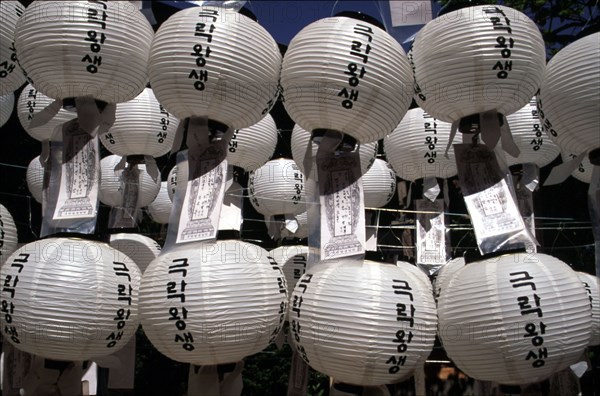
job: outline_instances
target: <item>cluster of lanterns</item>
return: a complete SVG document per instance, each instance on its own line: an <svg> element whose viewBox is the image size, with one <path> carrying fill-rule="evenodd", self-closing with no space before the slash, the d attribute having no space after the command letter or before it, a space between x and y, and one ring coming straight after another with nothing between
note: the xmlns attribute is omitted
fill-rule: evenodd
<svg viewBox="0 0 600 396"><path fill-rule="evenodd" d="M157 176L153 159L171 151L182 131L204 121L215 135L234 129L227 146L227 162L250 172L247 192L254 209L268 219L282 216L297 223L293 236L308 237L307 209L319 187L309 176L307 168L320 148L314 135L333 130L349 138L360 159L365 208L385 207L396 191L396 175L407 181L433 177L448 178L457 174L452 151L444 155L454 127L464 118L497 112L499 125L507 122L522 153L508 164L531 162L544 167L562 151L572 155L598 149L600 54L599 34L590 35L561 50L546 67L544 43L536 24L523 14L504 6L475 6L427 24L418 34L408 57L393 37L371 22L338 15L308 24L291 42L284 57L270 34L253 20L230 9L206 6L183 9L164 22L155 34L142 13L123 8L125 2L68 2L73 11L62 15L58 2L35 1L24 11L17 2L3 1L1 60L12 59L4 44L10 36L20 63L1 82L2 108L14 98L13 91L29 79L17 102L17 113L24 129L38 141L52 140L61 125L83 115L59 107L46 125L30 124L56 102L86 97L115 107L111 128L97 128L99 141L113 154L101 160L100 202L113 207L122 205L123 173L134 167L137 177L137 208L147 207L154 221L169 224L184 188L174 188L174 181L187 185L175 169L163 183ZM154 346L171 359L196 365L230 364L262 350L274 340L288 320L293 346L309 365L341 382L365 386L398 382L412 376L430 354L438 333L450 358L472 378L510 384L538 382L578 361L586 346L599 343L598 278L576 274L567 264L544 254L509 254L468 264L458 259L446 265L434 285L413 265L401 262L395 265L350 258L308 264L309 247L289 246L269 251L239 240L212 240L177 244L164 251L147 236L115 233L108 244L74 237L48 237L16 249L16 227L6 209L0 205L3 302L11 310L2 317L3 336L18 349L51 359L78 361L111 355L132 337L139 323ZM285 109L296 124L291 137L292 159L272 158L279 134L270 112L282 86ZM43 203L44 159L35 158L27 168L27 184L36 201ZM387 162L377 158L377 140L383 140ZM421 108L409 109L413 96Z"/></svg>

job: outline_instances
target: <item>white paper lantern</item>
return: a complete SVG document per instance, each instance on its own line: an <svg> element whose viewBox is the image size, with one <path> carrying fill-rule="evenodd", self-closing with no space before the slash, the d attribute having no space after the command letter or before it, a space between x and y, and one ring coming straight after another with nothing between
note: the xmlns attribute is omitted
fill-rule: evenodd
<svg viewBox="0 0 600 396"><path fill-rule="evenodd" d="M584 284L584 288L588 294L592 313L592 336L589 345L595 346L600 344L600 287L599 283L600 281L598 277L584 272L577 272L577 275Z"/></svg>
<svg viewBox="0 0 600 396"><path fill-rule="evenodd" d="M304 172L304 163L306 155L307 147L310 143L311 146L313 158L315 157L318 149L318 145L311 142L310 138L311 134L296 124L292 130L291 141L291 147L292 157L302 172ZM372 165L376 157L378 149L378 142L372 142L370 143L360 144L359 149L361 169L362 174L365 174Z"/></svg>
<svg viewBox="0 0 600 396"><path fill-rule="evenodd" d="M10 119L14 106L14 94L12 93L0 96L0 128Z"/></svg>
<svg viewBox="0 0 600 396"><path fill-rule="evenodd" d="M451 260L441 267L438 271L433 283L434 294L437 299L440 295L442 290L445 286L448 280L452 278L457 271L461 269L465 266L465 261L463 257L458 257Z"/></svg>
<svg viewBox="0 0 600 396"><path fill-rule="evenodd" d="M144 235L132 233L120 233L111 235L109 245L113 248L124 254L132 260L133 260L141 272L143 274L148 266L161 252L161 246L154 240Z"/></svg>
<svg viewBox="0 0 600 396"><path fill-rule="evenodd" d="M29 83L23 90L20 95L17 104L17 113L20 123L23 128L30 136L39 141L48 140L52 138L54 131L57 126L65 123L77 117L77 113L70 111L61 108L57 114L47 123L41 126L33 128L29 126L34 116L51 104L54 100L40 92Z"/></svg>
<svg viewBox="0 0 600 396"><path fill-rule="evenodd" d="M410 54L415 77L415 98L421 107L432 116L442 121L453 122L466 116L493 110L505 115L511 114L526 105L539 88L545 66L545 48L543 39L537 25L523 13L502 5L484 5L459 9L428 22L416 35Z"/></svg>
<svg viewBox="0 0 600 396"><path fill-rule="evenodd" d="M240 167L247 171L255 170L266 163L272 156L277 144L278 132L275 122L268 112L264 118L254 125L250 127L240 129L235 132L229 144L229 151L227 155L228 164Z"/></svg>
<svg viewBox="0 0 600 396"><path fill-rule="evenodd" d="M173 360L200 365L211 365L234 362L264 349L277 335L283 323L287 301L285 279L279 267L268 259L268 253L260 247L243 242L230 240L211 243L198 243L188 244L183 248L163 253L149 265L144 274L140 291L140 309L144 331L154 346L162 353Z"/></svg>
<svg viewBox="0 0 600 396"><path fill-rule="evenodd" d="M299 352L311 367L342 382L359 385L377 385L398 382L412 375L414 369L422 365L433 347L437 324L435 303L431 292L416 275L395 265L364 261L356 263L342 258L338 264L318 264L307 271L298 282L290 299L289 316L292 337Z"/></svg>
<svg viewBox="0 0 600 396"><path fill-rule="evenodd" d="M515 158L507 154L505 157L508 166L519 164L532 163L540 167L550 164L559 154L560 150L554 142L543 133L541 124L539 118L535 96L529 103L516 112L508 116L507 119L514 142L520 150L519 156Z"/></svg>
<svg viewBox="0 0 600 396"><path fill-rule="evenodd" d="M29 162L26 173L26 180L27 186L29 191L33 197L38 203L42 204L43 200L43 190L44 168L40 161L40 156L38 156Z"/></svg>
<svg viewBox="0 0 600 396"><path fill-rule="evenodd" d="M3 0L0 4L0 14L1 18L0 29L0 96L3 96L14 91L20 87L26 80L17 62L14 44L14 33L16 24L19 18L23 14L25 7L18 1Z"/></svg>
<svg viewBox="0 0 600 396"><path fill-rule="evenodd" d="M328 129L346 133L362 143L374 142L384 137L397 125L410 105L413 93L413 75L407 58L403 49L393 37L375 25L346 17L331 17L316 21L301 30L290 42L282 64L281 79L285 100L284 105L291 118L305 130Z"/></svg>
<svg viewBox="0 0 600 396"><path fill-rule="evenodd" d="M173 205L168 192L168 182L164 181L165 182L161 182L160 189L156 197L152 203L147 206L148 212L152 220L160 224L168 224L170 215Z"/></svg>
<svg viewBox="0 0 600 396"><path fill-rule="evenodd" d="M122 206L121 180L123 169L115 171L115 167L120 163L121 157L117 155L111 155L101 159L101 176L99 192L99 198L102 203L109 206ZM145 164L137 164L139 172L138 197L137 208L148 206L156 197L160 190L161 185L160 178L155 180L147 173Z"/></svg>
<svg viewBox="0 0 600 396"><path fill-rule="evenodd" d="M286 229L282 230L282 237L293 238L308 238L309 232L308 216L307 211L293 216L296 222L298 227L294 233Z"/></svg>
<svg viewBox="0 0 600 396"><path fill-rule="evenodd" d="M538 105L543 128L550 138L554 140L563 151L577 155L587 150L600 149L600 136L597 131L600 123L600 91L598 87L600 83L600 33L594 33L580 39L560 50L548 63L538 97Z"/></svg>
<svg viewBox="0 0 600 396"><path fill-rule="evenodd" d="M281 159L272 160L256 170L250 173L248 185L249 191L249 198L254 208L260 213L266 216L272 216L284 214L296 215L306 211L306 196L310 196L306 192L304 176L294 161L290 159L279 158Z"/></svg>
<svg viewBox="0 0 600 396"><path fill-rule="evenodd" d="M119 103L133 99L143 90L147 83L147 67L150 48L154 34L151 25L132 2L118 1L95 2L81 1L33 1L15 26L15 45L20 63L36 89L54 99L59 99L88 96L109 103Z"/></svg>
<svg viewBox="0 0 600 396"><path fill-rule="evenodd" d="M1 280L10 286L2 288L1 297L10 305L10 313L0 317L4 338L23 351L53 360L81 361L112 354L125 345L134 334L138 326L137 309L137 296L141 274L134 262L126 256L105 244L76 238L49 238L24 245L10 256L1 270Z"/></svg>
<svg viewBox="0 0 600 396"><path fill-rule="evenodd" d="M482 381L492 381L503 384L518 385L539 382L553 374L577 362L591 337L591 311L588 296L575 272L567 265L556 258L542 254L508 254L478 262L468 264L457 272L445 283L438 301L439 333L447 354L459 368L469 376Z"/></svg>
<svg viewBox="0 0 600 396"><path fill-rule="evenodd" d="M384 138L384 150L388 161L398 176L404 180L415 181L420 178L431 177L449 178L458 174L453 150L448 150L448 158L445 157L445 152L450 136L450 124L436 119L419 107L408 111L405 116L392 133Z"/></svg>
<svg viewBox="0 0 600 396"><path fill-rule="evenodd" d="M110 152L121 156L132 155L148 155L154 157L159 157L166 154L171 150L175 136L175 132L179 124L179 120L169 113L157 100L151 88L145 88L135 99L116 105L116 112L115 121L110 129L100 137L100 141Z"/></svg>
<svg viewBox="0 0 600 396"><path fill-rule="evenodd" d="M4 206L0 204L0 265L2 265L9 256L16 250L18 242L18 234L15 222L10 213Z"/></svg>
<svg viewBox="0 0 600 396"><path fill-rule="evenodd" d="M307 246L295 245L284 245L269 251L269 255L275 260L283 272L286 280L288 295L292 293L295 285L302 275L306 272L309 249Z"/></svg>
<svg viewBox="0 0 600 396"><path fill-rule="evenodd" d="M364 196L364 206L367 208L380 208L386 205L393 198L396 188L396 175L388 163L381 159L375 159L375 160L371 168L362 176L362 180Z"/></svg>
<svg viewBox="0 0 600 396"><path fill-rule="evenodd" d="M149 65L149 72L151 84L158 99L168 110L182 120L191 116L206 117L235 129L250 127L260 121L270 109L278 92L278 82L281 63L281 55L276 42L265 29L253 20L230 9L204 6L200 8L193 7L177 12L161 25L153 42Z"/></svg>
<svg viewBox="0 0 600 396"><path fill-rule="evenodd" d="M398 261L396 265L403 270L411 273L422 282L422 285L429 291L432 296L433 294L433 285L427 274L417 267L417 266L407 262L402 261Z"/></svg>
<svg viewBox="0 0 600 396"><path fill-rule="evenodd" d="M592 177L593 166L590 161L589 156L585 155L578 167L573 171L571 175L581 182L589 184L591 183ZM563 151L561 154L562 161L565 162L573 159L577 157L576 155L572 154L567 154Z"/></svg>

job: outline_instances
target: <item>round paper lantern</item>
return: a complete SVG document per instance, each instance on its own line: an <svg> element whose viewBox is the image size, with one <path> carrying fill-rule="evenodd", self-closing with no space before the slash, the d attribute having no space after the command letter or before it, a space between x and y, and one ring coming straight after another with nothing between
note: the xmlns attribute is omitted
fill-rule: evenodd
<svg viewBox="0 0 600 396"><path fill-rule="evenodd" d="M520 155L516 158L507 154L505 157L508 166L527 163L532 163L542 167L548 165L559 155L560 151L557 145L542 132L542 126L539 119L535 96L529 103L516 112L508 116L507 119L514 142L520 150Z"/></svg>
<svg viewBox="0 0 600 396"><path fill-rule="evenodd" d="M438 271L433 283L434 294L436 298L439 298L441 291L445 286L448 280L452 278L457 271L461 269L465 266L465 261L463 257L458 257L451 260L441 267Z"/></svg>
<svg viewBox="0 0 600 396"><path fill-rule="evenodd" d="M589 184L591 183L592 177L593 165L592 165L588 156L585 156L582 160L577 169L574 170L571 175L580 181ZM562 151L561 157L564 162L571 160L577 157L576 155L572 154L567 154Z"/></svg>
<svg viewBox="0 0 600 396"><path fill-rule="evenodd" d="M150 48L154 34L151 26L144 15L131 2L113 1L91 3L87 1L33 1L15 26L15 44L20 64L26 72L34 87L44 94L54 99L61 99L88 96L109 103L125 102L134 98L143 90L147 83L147 67Z"/></svg>
<svg viewBox="0 0 600 396"><path fill-rule="evenodd" d="M286 245L275 248L269 252L269 256L272 257L282 270L286 280L288 294L292 293L295 285L300 278L306 271L309 249L307 246L295 245Z"/></svg>
<svg viewBox="0 0 600 396"><path fill-rule="evenodd" d="M200 365L211 365L236 362L247 356L261 351L276 337L283 323L287 302L287 296L285 280L280 268L268 258L268 253L260 247L239 241L223 241L188 244L183 248L163 253L149 265L144 274L140 291L140 309L144 331L154 346L162 353L173 360Z"/></svg>
<svg viewBox="0 0 600 396"><path fill-rule="evenodd" d="M235 129L250 127L260 121L270 109L278 93L278 82L281 63L281 55L276 42L265 29L251 19L230 9L205 6L184 9L174 14L160 26L153 43L149 64L149 72L151 84L158 99L169 111L182 120L189 117L206 117Z"/></svg>
<svg viewBox="0 0 600 396"><path fill-rule="evenodd" d="M247 171L255 170L266 163L272 156L277 144L278 132L275 122L268 112L264 118L254 125L250 127L240 129L234 133L230 142L227 156L228 164L240 167Z"/></svg>
<svg viewBox="0 0 600 396"><path fill-rule="evenodd" d="M268 161L265 165L250 173L248 185L249 191L249 197L252 205L256 211L266 216L272 216L284 214L296 215L306 211L306 196L304 176L294 161L290 159L281 158L274 160Z"/></svg>
<svg viewBox="0 0 600 396"><path fill-rule="evenodd" d="M117 105L114 125L103 135L99 137L100 141L110 152L121 156L134 155L148 155L154 157L159 157L168 153L172 147L179 121L160 105L151 88L146 88L134 99Z"/></svg>
<svg viewBox="0 0 600 396"><path fill-rule="evenodd" d="M326 129L339 131L351 136L361 143L374 142L384 137L397 125L409 107L413 93L413 76L410 65L403 49L393 37L378 27L365 21L340 16L321 19L303 28L290 42L282 64L281 79L285 100L284 105L291 118L305 130Z"/></svg>
<svg viewBox="0 0 600 396"><path fill-rule="evenodd" d="M173 205L168 192L168 182L164 181L165 182L161 182L160 189L154 201L147 206L148 212L153 221L162 224L168 224L170 215Z"/></svg>
<svg viewBox="0 0 600 396"><path fill-rule="evenodd" d="M364 196L364 206L367 208L380 208L386 205L393 198L396 188L396 175L388 163L381 159L375 159L375 160L372 166L362 177Z"/></svg>
<svg viewBox="0 0 600 396"><path fill-rule="evenodd" d="M49 140L52 138L55 128L77 117L77 113L70 111L61 108L57 114L47 123L41 126L33 128L29 126L34 116L52 103L53 99L43 94L29 83L23 90L20 95L17 104L17 113L20 123L23 128L30 136L39 141Z"/></svg>
<svg viewBox="0 0 600 396"><path fill-rule="evenodd" d="M161 247L157 242L150 238L140 234L130 233L111 234L109 245L113 248L125 255L135 262L142 274L148 266L161 252Z"/></svg>
<svg viewBox="0 0 600 396"><path fill-rule="evenodd" d="M38 156L29 162L26 173L26 180L27 186L29 191L33 197L38 203L42 204L43 200L43 190L44 168L40 161L40 156Z"/></svg>
<svg viewBox="0 0 600 396"><path fill-rule="evenodd" d="M435 303L432 294L419 277L399 266L366 261L357 263L341 258L337 264L317 264L306 272L298 282L290 299L289 316L292 338L304 360L313 368L330 376L341 382L359 385L377 385L398 382L412 375L414 369L422 365L433 347L437 324Z"/></svg>
<svg viewBox="0 0 600 396"><path fill-rule="evenodd" d="M432 296L433 294L433 286L431 281L427 275L420 269L417 266L407 262L402 261L398 261L397 264L403 271L406 271L411 273L422 282L422 285L429 291Z"/></svg>
<svg viewBox="0 0 600 396"><path fill-rule="evenodd" d="M16 54L14 44L14 33L16 24L19 18L23 14L25 7L18 1L3 0L0 4L0 13L2 22L0 25L0 96L3 96L14 91L20 87L26 80L17 62Z"/></svg>
<svg viewBox="0 0 600 396"><path fill-rule="evenodd" d="M123 173L123 169L115 171L115 167L120 163L122 157L115 155L111 155L101 159L101 176L99 192L99 198L102 203L109 206L122 206L121 183L121 176ZM137 208L148 206L154 200L159 192L161 185L160 179L155 181L147 172L145 164L137 164L139 172L138 197Z"/></svg>
<svg viewBox="0 0 600 396"><path fill-rule="evenodd" d="M18 235L16 225L9 211L4 206L0 204L0 265L2 265L10 254L17 248L18 240Z"/></svg>
<svg viewBox="0 0 600 396"><path fill-rule="evenodd" d="M10 93L6 95L0 96L0 128L9 120L13 110L14 106L14 93Z"/></svg>
<svg viewBox="0 0 600 396"><path fill-rule="evenodd" d="M311 146L313 158L315 157L319 146L310 140L311 134L296 124L292 130L291 141L291 148L292 156L299 168L303 173L305 172L304 163L306 155L307 146L310 144ZM358 149L360 158L361 170L362 174L365 174L372 165L376 157L378 149L378 142L372 142L370 143L360 144Z"/></svg>
<svg viewBox="0 0 600 396"><path fill-rule="evenodd" d="M405 116L392 133L384 138L384 150L388 161L398 176L404 180L415 181L422 178L431 177L449 178L458 174L453 150L448 150L448 158L445 157L445 151L450 135L450 124L436 119L419 107L408 111Z"/></svg>
<svg viewBox="0 0 600 396"><path fill-rule="evenodd" d="M4 338L22 351L55 360L82 361L111 354L123 347L134 334L138 326L137 306L140 271L131 259L106 244L77 238L48 238L24 245L11 255L1 269L1 277L8 286L2 289L1 296L11 308L9 313L0 317Z"/></svg>
<svg viewBox="0 0 600 396"><path fill-rule="evenodd" d="M556 258L542 254L527 254L522 253L505 255L468 264L457 272L445 283L438 301L439 331L446 352L456 365L469 376L479 380L511 385L518 385L538 382L578 361L591 336L591 311L588 296L575 272L566 264Z"/></svg>
<svg viewBox="0 0 600 396"><path fill-rule="evenodd" d="M536 24L523 13L502 5L483 5L464 8L448 13L429 22L416 35L409 57L413 65L415 80L415 99L428 114L442 121L453 122L467 116L493 110L505 115L511 114L524 106L536 93L541 83L546 60L544 41Z"/></svg>
<svg viewBox="0 0 600 396"><path fill-rule="evenodd" d="M592 312L592 336L589 345L595 346L600 344L600 292L599 277L583 272L577 272L577 275L583 284L585 289L588 294L589 299Z"/></svg>
<svg viewBox="0 0 600 396"><path fill-rule="evenodd" d="M598 87L600 83L600 33L594 33L578 40L560 50L548 63L538 97L539 113L543 128L551 139L555 141L562 150L576 155L588 150L600 149L600 141L598 137L598 126L600 122L600 91Z"/></svg>

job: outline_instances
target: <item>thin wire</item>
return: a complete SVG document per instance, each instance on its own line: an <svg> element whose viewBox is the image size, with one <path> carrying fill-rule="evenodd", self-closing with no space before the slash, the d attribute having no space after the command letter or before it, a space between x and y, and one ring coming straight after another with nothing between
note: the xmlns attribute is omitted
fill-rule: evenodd
<svg viewBox="0 0 600 396"><path fill-rule="evenodd" d="M0 165L10 167L18 168L27 169L27 166L23 166L14 164L4 163L0 162Z"/></svg>

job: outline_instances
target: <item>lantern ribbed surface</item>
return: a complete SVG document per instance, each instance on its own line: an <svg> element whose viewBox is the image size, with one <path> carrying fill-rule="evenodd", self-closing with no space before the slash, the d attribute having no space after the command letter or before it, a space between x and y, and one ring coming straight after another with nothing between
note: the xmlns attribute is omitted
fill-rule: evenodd
<svg viewBox="0 0 600 396"><path fill-rule="evenodd" d="M592 179L593 166L591 163L588 155L585 155L579 166L570 174L575 178L580 181L584 183L590 184ZM561 152L561 158L563 162L569 161L577 157L576 155L572 154L566 154L565 152Z"/></svg>
<svg viewBox="0 0 600 396"><path fill-rule="evenodd" d="M591 337L591 311L588 296L575 272L565 263L549 255L520 253L506 255L468 264L457 272L445 283L438 301L439 332L445 351L459 369L474 379L510 385L517 385L540 382L553 374L578 362Z"/></svg>
<svg viewBox="0 0 600 396"><path fill-rule="evenodd" d="M281 55L276 42L266 30L253 20L230 9L204 6L188 8L177 12L161 25L154 40L148 67L151 84L159 101L172 113L182 120L191 116L207 117L236 129L249 127L259 122L269 110L278 92L278 82L281 63Z"/></svg>
<svg viewBox="0 0 600 396"><path fill-rule="evenodd" d="M519 110L534 96L541 83L546 59L544 42L538 27L527 15L508 7L497 5L485 5L459 9L439 17L426 24L416 35L409 57L413 65L415 80L415 98L421 107L432 116L443 121L452 122L466 116L491 110L507 115Z"/></svg>
<svg viewBox="0 0 600 396"><path fill-rule="evenodd" d="M527 163L532 163L542 167L551 163L560 153L560 149L542 130L542 126L539 119L535 96L529 103L516 112L508 116L507 119L514 142L520 150L520 155L515 158L508 154L505 157L508 166Z"/></svg>
<svg viewBox="0 0 600 396"><path fill-rule="evenodd" d="M284 273L287 285L288 294L292 293L295 285L300 277L306 272L307 261L309 250L308 246L296 245L284 245L269 251L269 255L276 261Z"/></svg>
<svg viewBox="0 0 600 396"><path fill-rule="evenodd" d="M589 344L593 346L600 345L600 279L596 276L583 272L576 272L580 280L581 280L588 295L592 312L592 337Z"/></svg>
<svg viewBox="0 0 600 396"><path fill-rule="evenodd" d="M18 242L18 234L15 222L9 211L0 203L0 265L2 265L8 257L10 255L16 250Z"/></svg>
<svg viewBox="0 0 600 396"><path fill-rule="evenodd" d="M168 188L167 190L169 198L172 202L175 192L175 191L177 184L177 166L175 165L170 171L167 178L167 182Z"/></svg>
<svg viewBox="0 0 600 396"><path fill-rule="evenodd" d="M429 293L433 295L433 287L432 283L427 274L417 267L417 266L407 262L402 261L398 261L396 265L403 270L411 273L422 282L422 283L429 292Z"/></svg>
<svg viewBox="0 0 600 396"><path fill-rule="evenodd" d="M21 69L17 63L14 45L14 35L15 27L19 18L23 14L25 7L18 1L3 0L0 4L0 76L0 97L17 90L26 80Z"/></svg>
<svg viewBox="0 0 600 396"><path fill-rule="evenodd" d="M115 171L115 167L120 163L122 157L115 155L111 155L101 159L101 175L99 193L99 198L102 203L109 206L122 206L122 198L120 189L121 185L121 177L123 170ZM156 181L147 173L145 164L138 164L139 175L138 200L137 207L139 208L147 206L155 199L159 192L161 184L159 177Z"/></svg>
<svg viewBox="0 0 600 396"><path fill-rule="evenodd" d="M14 106L14 94L12 93L0 96L0 128L10 119Z"/></svg>
<svg viewBox="0 0 600 396"><path fill-rule="evenodd" d="M463 257L458 257L449 261L439 269L433 283L434 294L436 298L439 298L441 291L445 286L448 280L452 278L457 271L461 269L465 266L465 261Z"/></svg>
<svg viewBox="0 0 600 396"><path fill-rule="evenodd" d="M286 110L292 119L305 130L324 129L336 130L350 135L362 143L374 142L384 137L398 124L411 103L413 92L413 74L404 50L394 38L383 30L369 23L346 17L332 17L319 20L305 27L293 38L288 47L282 64L281 79Z"/></svg>
<svg viewBox="0 0 600 396"><path fill-rule="evenodd" d="M41 204L43 201L43 190L44 168L40 161L40 156L38 156L29 162L26 173L26 181L28 189L31 194L36 201Z"/></svg>
<svg viewBox="0 0 600 396"><path fill-rule="evenodd" d="M135 262L142 274L148 266L161 252L161 246L154 240L144 235L132 233L120 233L116 234L112 234L110 237L109 245L113 248L122 253Z"/></svg>
<svg viewBox="0 0 600 396"><path fill-rule="evenodd" d="M600 148L600 135L597 129L600 124L600 33L594 33L580 39L561 49L548 63L538 98L538 104L543 128L550 138L554 140L561 150L578 155L584 151Z"/></svg>
<svg viewBox="0 0 600 396"><path fill-rule="evenodd" d="M236 131L230 141L227 156L228 164L240 167L247 171L255 170L266 163L272 156L277 144L278 132L275 122L270 114L267 113L264 118L254 125L247 128L243 128Z"/></svg>
<svg viewBox="0 0 600 396"><path fill-rule="evenodd" d="M318 145L310 141L311 134L296 124L292 130L291 143L291 147L292 157L302 172L304 172L304 163L308 146L310 143L312 151L313 159L316 155L318 149ZM378 143L375 142L360 144L358 149L360 158L361 170L362 174L365 174L372 165L376 157L378 149Z"/></svg>
<svg viewBox="0 0 600 396"><path fill-rule="evenodd" d="M345 383L360 385L376 385L394 383L410 377L415 369L422 365L433 348L437 323L435 303L432 294L421 278L399 266L366 261L354 262L341 258L337 264L317 264L307 271L299 280L290 299L289 314L291 337L299 352L312 368Z"/></svg>
<svg viewBox="0 0 600 396"><path fill-rule="evenodd" d="M46 95L54 99L91 96L95 99L110 103L125 102L134 98L143 90L148 81L147 67L150 48L154 34L151 25L132 2L112 1L94 3L86 1L35 1L29 5L17 24L15 31L15 44L20 64L32 81L33 86Z"/></svg>
<svg viewBox="0 0 600 396"><path fill-rule="evenodd" d="M157 101L152 89L146 88L134 99L117 105L115 121L111 128L99 138L102 143L110 152L121 156L132 155L147 155L155 157L159 157L168 153L172 147L179 120L172 115Z"/></svg>
<svg viewBox="0 0 600 396"><path fill-rule="evenodd" d="M33 128L29 126L34 116L51 104L54 100L40 92L29 83L23 90L20 95L17 104L17 113L20 123L23 128L30 136L39 141L48 140L52 138L54 131L57 126L65 123L77 117L77 113L65 110L62 107L59 111L49 122L41 126Z"/></svg>
<svg viewBox="0 0 600 396"><path fill-rule="evenodd" d="M383 145L387 159L399 178L411 181L426 177L434 177L447 178L457 175L457 170L453 149L448 150L448 159L444 154L450 135L450 124L436 119L419 107L408 111L404 118L389 135L385 137Z"/></svg>
<svg viewBox="0 0 600 396"><path fill-rule="evenodd" d="M290 159L281 158L274 160L268 161L265 165L250 173L248 185L250 202L256 211L266 216L271 216L285 214L295 215L306 211L306 197L310 195L306 192L304 176L294 161Z"/></svg>
<svg viewBox="0 0 600 396"><path fill-rule="evenodd" d="M390 202L396 190L396 175L388 163L381 159L375 159L374 163L368 171L362 176L362 180L364 197L364 206L368 208L381 208Z"/></svg>
<svg viewBox="0 0 600 396"><path fill-rule="evenodd" d="M170 215L173 205L168 192L168 182L164 181L161 184L160 189L155 199L147 207L148 212L152 220L160 224L168 224Z"/></svg>
<svg viewBox="0 0 600 396"><path fill-rule="evenodd" d="M238 240L186 244L181 248L163 253L149 265L144 274L140 291L140 309L144 332L155 347L162 353L173 360L200 365L211 365L236 362L247 356L263 350L277 335L283 323L287 301L285 278L280 268L269 260L267 251L259 247Z"/></svg>
<svg viewBox="0 0 600 396"><path fill-rule="evenodd" d="M112 354L124 346L135 333L139 323L137 309L140 271L130 258L103 243L74 238L48 238L24 245L11 255L1 269L1 279L11 284L10 291L6 286L1 293L2 300L6 300L11 308L10 315L4 315L0 318L4 339L12 343L14 347L28 353L55 360L81 361Z"/></svg>

